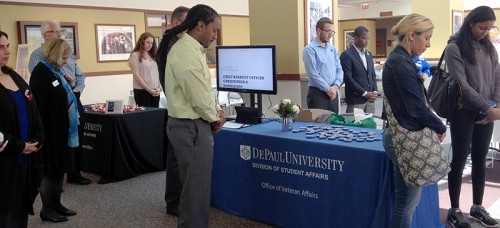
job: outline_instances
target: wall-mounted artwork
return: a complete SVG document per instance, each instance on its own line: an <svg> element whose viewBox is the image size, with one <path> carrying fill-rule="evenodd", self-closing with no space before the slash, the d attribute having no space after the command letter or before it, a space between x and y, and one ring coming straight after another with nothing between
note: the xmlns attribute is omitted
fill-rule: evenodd
<svg viewBox="0 0 500 228"><path fill-rule="evenodd" d="M96 38L96 43L97 61L100 62L127 61L129 57L133 50L135 43L135 25L117 25L95 24Z"/></svg>
<svg viewBox="0 0 500 228"><path fill-rule="evenodd" d="M462 11L452 10L452 34L453 34L457 33L462 25L463 21L463 13Z"/></svg>
<svg viewBox="0 0 500 228"><path fill-rule="evenodd" d="M43 21L18 21L18 40L19 44L28 44L29 53L30 53L40 47L44 42L44 40L40 30L43 23ZM78 28L78 23L74 22L60 22L61 26L61 38L65 39L73 51L73 56L75 59L79 59L79 51Z"/></svg>
<svg viewBox="0 0 500 228"><path fill-rule="evenodd" d="M305 45L306 45L316 38L316 24L319 19L323 17L327 17L333 20L333 0L305 0L304 12L305 20Z"/></svg>
<svg viewBox="0 0 500 228"><path fill-rule="evenodd" d="M354 30L344 30L344 50L348 49L354 42Z"/></svg>

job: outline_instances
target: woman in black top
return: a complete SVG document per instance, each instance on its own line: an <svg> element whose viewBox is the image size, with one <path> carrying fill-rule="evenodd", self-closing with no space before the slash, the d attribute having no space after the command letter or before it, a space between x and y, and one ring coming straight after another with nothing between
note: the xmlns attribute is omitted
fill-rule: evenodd
<svg viewBox="0 0 500 228"><path fill-rule="evenodd" d="M41 179L41 172L36 153L42 144L43 138L43 130L39 113L33 96L27 83L13 70L6 66L10 55L8 37L6 33L0 31L0 102L1 106L0 119L0 227L27 227L28 219L28 214L34 214L33 207L33 203L38 193L38 189Z"/></svg>

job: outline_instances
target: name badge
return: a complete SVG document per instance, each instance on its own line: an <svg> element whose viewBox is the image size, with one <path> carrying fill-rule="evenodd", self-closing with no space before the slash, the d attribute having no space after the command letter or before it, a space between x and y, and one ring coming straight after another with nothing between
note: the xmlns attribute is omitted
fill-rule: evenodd
<svg viewBox="0 0 500 228"><path fill-rule="evenodd" d="M59 85L59 82L56 80L52 82L53 87L55 87Z"/></svg>

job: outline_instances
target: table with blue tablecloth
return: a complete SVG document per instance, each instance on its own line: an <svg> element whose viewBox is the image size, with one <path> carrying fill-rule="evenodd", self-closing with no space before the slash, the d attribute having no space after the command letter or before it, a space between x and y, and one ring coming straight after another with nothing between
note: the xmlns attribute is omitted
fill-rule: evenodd
<svg viewBox="0 0 500 228"><path fill-rule="evenodd" d="M216 135L212 176L212 206L232 214L283 227L389 227L394 197L394 186L392 182L392 165L382 146L382 131L350 127L350 130L373 132L376 138L374 142L346 142L335 139L306 138L306 132L282 132L280 123L275 121L238 129L224 129ZM439 221L439 205L437 184L423 188L421 202L414 215L414 227L443 227ZM328 125L295 122L294 128L318 126L332 126Z"/></svg>

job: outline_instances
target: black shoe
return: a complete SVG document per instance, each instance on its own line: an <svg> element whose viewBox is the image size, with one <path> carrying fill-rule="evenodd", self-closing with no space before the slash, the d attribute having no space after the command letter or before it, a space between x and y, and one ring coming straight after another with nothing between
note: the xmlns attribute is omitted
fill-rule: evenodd
<svg viewBox="0 0 500 228"><path fill-rule="evenodd" d="M73 216L77 214L78 213L74 211L64 207L64 206L61 205L57 210L56 208L56 212L64 216Z"/></svg>
<svg viewBox="0 0 500 228"><path fill-rule="evenodd" d="M480 222L482 224L487 227L499 227L498 224L498 222L490 216L488 212L482 207L471 207L470 213L468 217L473 220Z"/></svg>
<svg viewBox="0 0 500 228"><path fill-rule="evenodd" d="M67 182L68 183L76 184L81 185L88 185L92 182L90 180L81 176L78 176L74 177L68 177Z"/></svg>
<svg viewBox="0 0 500 228"><path fill-rule="evenodd" d="M455 228L469 228L471 227L469 223L466 222L460 210L456 211L455 209L451 208L448 211L446 222Z"/></svg>
<svg viewBox="0 0 500 228"><path fill-rule="evenodd" d="M68 220L66 217L60 214L55 211L51 210L45 210L47 211L42 210L40 213L40 217L42 221L60 222L64 222Z"/></svg>
<svg viewBox="0 0 500 228"><path fill-rule="evenodd" d="M178 208L171 208L167 207L166 212L167 214L178 217L179 216L179 212Z"/></svg>

